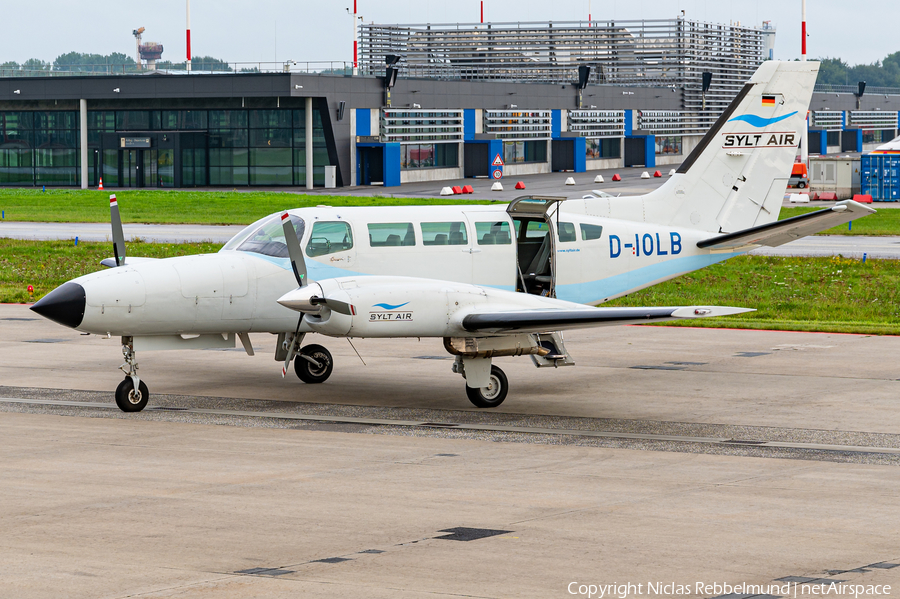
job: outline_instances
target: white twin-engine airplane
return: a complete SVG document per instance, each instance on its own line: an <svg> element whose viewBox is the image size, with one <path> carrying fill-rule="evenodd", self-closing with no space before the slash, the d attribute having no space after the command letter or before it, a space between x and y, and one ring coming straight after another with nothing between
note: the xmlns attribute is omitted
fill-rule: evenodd
<svg viewBox="0 0 900 599"><path fill-rule="evenodd" d="M598 308L592 306L763 246L776 246L866 215L874 211L852 201L783 221L777 221L818 70L818 63L767 61L758 70L666 184L643 196L586 198L522 197L505 206L467 206L352 208L317 207L293 210L261 219L240 232L216 254L160 259L125 258L124 238L115 198L111 199L115 259L104 260L111 269L79 277L60 286L31 307L36 313L82 332L122 337L125 378L116 391L116 402L123 411L141 411L150 397L146 385L137 375L136 351L163 349L233 347L237 336L248 354L253 355L249 332L278 334L275 359L283 363L283 376L293 360L297 376L306 383L322 383L332 374L333 358L325 347L300 344L309 332L334 337L441 337L445 350L456 357L452 370L465 378L467 396L478 408L501 405L508 392L507 376L491 363L492 357L530 355L537 367L572 365L560 331L578 328L737 314L747 309L711 306Z"/></svg>

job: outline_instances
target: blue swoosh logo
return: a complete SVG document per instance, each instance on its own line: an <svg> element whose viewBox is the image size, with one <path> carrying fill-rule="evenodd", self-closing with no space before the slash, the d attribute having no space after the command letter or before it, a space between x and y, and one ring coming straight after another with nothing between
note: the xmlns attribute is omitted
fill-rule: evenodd
<svg viewBox="0 0 900 599"><path fill-rule="evenodd" d="M382 303L376 304L372 307L380 307L386 310L392 310L400 308L408 304L410 302L407 302L402 304L396 305L391 305L386 303Z"/></svg>
<svg viewBox="0 0 900 599"><path fill-rule="evenodd" d="M740 121L745 122L755 127L760 128L773 124L786 119L798 113L795 110L794 112L778 117L766 118L750 114L736 116L727 122Z"/></svg>

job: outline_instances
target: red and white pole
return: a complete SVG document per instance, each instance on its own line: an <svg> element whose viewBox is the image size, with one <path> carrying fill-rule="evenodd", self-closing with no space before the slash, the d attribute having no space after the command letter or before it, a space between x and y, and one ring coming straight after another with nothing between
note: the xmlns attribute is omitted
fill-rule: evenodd
<svg viewBox="0 0 900 599"><path fill-rule="evenodd" d="M589 12L588 16L589 26L590 28L592 25L591 3L590 0L589 1Z"/></svg>
<svg viewBox="0 0 900 599"><path fill-rule="evenodd" d="M801 31L802 36L801 43L801 60L806 62L807 46L807 33L806 10L806 0L802 0Z"/></svg>
<svg viewBox="0 0 900 599"><path fill-rule="evenodd" d="M353 76L358 75L358 27L357 4L357 0L354 0L353 7L353 28L354 32L353 51Z"/></svg>
<svg viewBox="0 0 900 599"><path fill-rule="evenodd" d="M190 0L186 0L186 69L189 73L191 70L191 36L190 13Z"/></svg>
<svg viewBox="0 0 900 599"><path fill-rule="evenodd" d="M809 160L808 128L809 112L807 111L806 119L804 121L800 145L800 159L803 164L808 166ZM806 10L806 0L801 0L802 5L801 24L801 61L807 61L807 33Z"/></svg>

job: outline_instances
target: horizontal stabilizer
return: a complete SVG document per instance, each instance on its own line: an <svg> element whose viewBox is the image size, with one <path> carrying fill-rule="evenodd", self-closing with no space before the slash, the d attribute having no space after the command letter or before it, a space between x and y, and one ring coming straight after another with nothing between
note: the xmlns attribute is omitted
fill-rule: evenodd
<svg viewBox="0 0 900 599"><path fill-rule="evenodd" d="M123 261L122 266L131 266L140 263L158 260L158 258L140 257L126 257ZM100 262L101 265L109 268L116 267L117 263L115 258L106 258Z"/></svg>
<svg viewBox="0 0 900 599"><path fill-rule="evenodd" d="M754 310L743 308L707 306L689 306L685 307L621 307L574 309L546 309L497 312L467 315L462 322L463 329L475 333L519 333L556 331L628 324L635 324L684 318L698 318L733 315Z"/></svg>
<svg viewBox="0 0 900 599"><path fill-rule="evenodd" d="M698 242L697 246L702 249L721 250L732 250L749 246L762 246L775 247L828 229L871 214L876 211L859 203L848 200L829 208L715 237Z"/></svg>

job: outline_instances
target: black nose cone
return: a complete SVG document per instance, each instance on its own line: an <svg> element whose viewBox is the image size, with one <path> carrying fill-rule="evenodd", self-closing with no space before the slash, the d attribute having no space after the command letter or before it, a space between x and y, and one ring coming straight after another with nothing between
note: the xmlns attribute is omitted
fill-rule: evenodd
<svg viewBox="0 0 900 599"><path fill-rule="evenodd" d="M73 328L78 327L82 322L85 310L86 300L85 290L80 284L68 282L54 290L34 304L30 309L44 317L60 324Z"/></svg>

